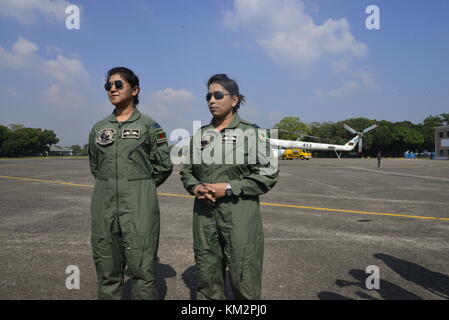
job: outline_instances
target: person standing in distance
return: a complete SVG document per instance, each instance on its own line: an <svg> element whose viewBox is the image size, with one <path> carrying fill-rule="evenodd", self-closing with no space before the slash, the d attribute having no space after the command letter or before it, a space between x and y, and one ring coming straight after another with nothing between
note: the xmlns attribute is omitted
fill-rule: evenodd
<svg viewBox="0 0 449 320"><path fill-rule="evenodd" d="M378 168L382 167L381 166L382 152L382 151L379 150L377 154Z"/></svg>
<svg viewBox="0 0 449 320"><path fill-rule="evenodd" d="M121 66L108 71L105 87L110 101L115 107L113 113L93 126L89 138L89 151L90 169L96 180L91 203L92 226L91 241L98 282L98 299L123 299L124 271L126 266L131 274L133 297L137 299L157 299L156 280L156 270L160 223L158 200L156 190L171 174L172 168L166 134L157 122L140 112L136 107L139 103L138 96L140 91L139 80L132 70Z"/></svg>
<svg viewBox="0 0 449 320"><path fill-rule="evenodd" d="M270 163L263 155L271 151L267 137L257 126L240 118L237 111L245 99L239 92L238 84L225 74L216 74L210 78L207 84L208 90L206 98L212 117L210 124L203 127L194 136L190 144L190 162L185 164L181 172L181 178L185 189L195 197L193 212L193 241L195 261L198 272L198 299L225 299L225 280L226 268L229 268L232 289L235 299L260 299L264 244L263 227L260 213L259 196L273 188L278 179L278 167L269 174L262 173L262 168L270 167ZM223 149L221 161L193 163L192 152L213 153ZM265 149L261 153L257 140L245 143L244 132L254 132L256 139L263 135ZM238 156L225 150L235 151L242 146L243 163L236 162ZM247 159L257 153L257 161L252 162ZM201 142L199 146L194 143L196 139Z"/></svg>

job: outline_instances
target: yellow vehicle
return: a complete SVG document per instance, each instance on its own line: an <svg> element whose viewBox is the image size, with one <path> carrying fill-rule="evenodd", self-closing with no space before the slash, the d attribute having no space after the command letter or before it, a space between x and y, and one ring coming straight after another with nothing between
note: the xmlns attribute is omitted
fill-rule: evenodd
<svg viewBox="0 0 449 320"><path fill-rule="evenodd" d="M306 151L307 150L299 149L286 149L282 156L282 159L298 159L305 160L303 159L309 160L311 157L311 153Z"/></svg>

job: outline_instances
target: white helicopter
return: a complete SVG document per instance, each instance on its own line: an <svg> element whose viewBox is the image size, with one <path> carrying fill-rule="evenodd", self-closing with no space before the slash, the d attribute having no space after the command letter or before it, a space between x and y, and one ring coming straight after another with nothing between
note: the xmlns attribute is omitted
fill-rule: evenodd
<svg viewBox="0 0 449 320"><path fill-rule="evenodd" d="M296 149L321 150L334 151L339 159L342 151L349 151L353 150L356 144L359 144L358 152L361 153L362 151L363 136L370 131L377 127L377 125L373 125L365 129L361 133L344 124L344 128L354 134L356 134L356 136L344 145L326 144L320 143L308 142L300 141L301 137L296 140L292 140L270 139L270 143L275 147L277 147L277 150L273 149L273 151L278 157L282 156L287 149ZM304 135L298 134L301 136L307 136L309 135ZM289 131L279 130L280 131L288 132Z"/></svg>

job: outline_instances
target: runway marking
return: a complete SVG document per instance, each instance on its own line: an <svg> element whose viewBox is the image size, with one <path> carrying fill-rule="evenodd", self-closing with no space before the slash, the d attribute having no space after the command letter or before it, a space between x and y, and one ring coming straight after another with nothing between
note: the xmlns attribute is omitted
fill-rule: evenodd
<svg viewBox="0 0 449 320"><path fill-rule="evenodd" d="M89 185L77 184L65 182L48 180L31 178L12 177L8 176L0 176L0 178L17 180L30 181L43 182L47 182L59 184L74 186L83 187L93 187L93 185Z"/></svg>
<svg viewBox="0 0 449 320"><path fill-rule="evenodd" d="M420 216L400 214L387 213L379 212L372 212L352 210L340 209L324 208L303 206L261 202L260 204L267 206L280 207L305 209L309 210L328 211L350 213L376 215L389 216L410 218L419 219L434 220L438 220L449 221L449 218L433 217ZM41 179L4 176L0 176L0 178L6 179L27 181L44 182L73 186L82 187L86 187L93 188L93 185L88 185L57 181ZM175 197L194 198L194 196L188 195L184 195L158 192L157 194L159 195Z"/></svg>
<svg viewBox="0 0 449 320"><path fill-rule="evenodd" d="M418 216L411 215L397 214L388 213L374 212L359 211L355 210L337 209L324 208L312 207L303 206L291 205L278 204L270 203L264 203L262 202L260 203L269 206L284 207L297 208L313 210L326 211L344 212L347 213L357 213L364 214L377 215L390 216L403 217L420 219L439 220L444 220L449 221L449 218L432 217Z"/></svg>
<svg viewBox="0 0 449 320"><path fill-rule="evenodd" d="M405 173L393 172L372 169L356 167L347 167L350 169L354 169L364 171L377 173L387 175L400 176L414 178L431 180L436 181L448 182L449 180L449 179L441 177L436 177L424 176L409 174Z"/></svg>

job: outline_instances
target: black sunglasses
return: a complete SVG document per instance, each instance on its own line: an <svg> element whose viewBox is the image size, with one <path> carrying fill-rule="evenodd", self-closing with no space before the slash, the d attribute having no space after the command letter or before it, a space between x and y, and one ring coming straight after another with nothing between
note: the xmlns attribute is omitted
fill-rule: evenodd
<svg viewBox="0 0 449 320"><path fill-rule="evenodd" d="M115 85L116 89L121 89L125 86L124 85L122 80L115 80L117 81L107 82L104 86L104 87L106 91L110 91L112 87L113 83Z"/></svg>
<svg viewBox="0 0 449 320"><path fill-rule="evenodd" d="M213 92L208 92L206 96L206 100L209 102L211 100L212 96L213 95L216 100L220 100L224 98L225 95L231 95L231 94L220 92L222 91L217 91Z"/></svg>

